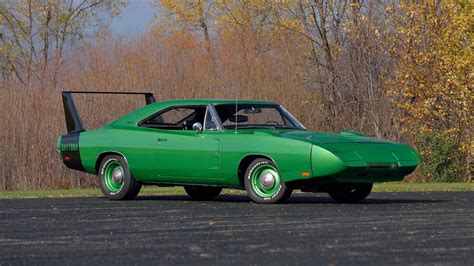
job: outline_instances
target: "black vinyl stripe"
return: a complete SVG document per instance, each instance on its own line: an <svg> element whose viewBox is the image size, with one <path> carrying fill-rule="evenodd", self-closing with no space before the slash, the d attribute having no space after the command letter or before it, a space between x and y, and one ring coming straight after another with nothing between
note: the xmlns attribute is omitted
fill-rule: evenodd
<svg viewBox="0 0 474 266"><path fill-rule="evenodd" d="M68 168L81 171L85 171L81 159L79 147L79 142L80 132L76 133L68 134L62 136L61 141L61 147L60 147L63 160L64 163ZM69 160L65 160L66 157Z"/></svg>

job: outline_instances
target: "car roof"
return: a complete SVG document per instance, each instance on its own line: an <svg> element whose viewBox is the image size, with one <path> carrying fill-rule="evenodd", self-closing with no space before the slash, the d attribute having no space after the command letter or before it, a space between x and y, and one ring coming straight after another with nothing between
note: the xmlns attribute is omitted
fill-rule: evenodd
<svg viewBox="0 0 474 266"><path fill-rule="evenodd" d="M236 102L240 104L274 104L276 103L265 101L247 100L235 99L186 99L182 100L174 100L157 102L163 104L168 104L169 106L176 105L187 105L200 104L198 105L205 104L211 104L215 105L224 104L235 104Z"/></svg>
<svg viewBox="0 0 474 266"><path fill-rule="evenodd" d="M124 116L109 124L109 126L123 126L133 124L130 122L137 123L155 113L159 111L173 106L184 105L206 105L210 104L214 105L227 104L235 104L236 102L239 104L267 104L276 105L276 103L265 101L225 99L185 99L183 100L179 100L161 101L151 104L147 105L132 112Z"/></svg>

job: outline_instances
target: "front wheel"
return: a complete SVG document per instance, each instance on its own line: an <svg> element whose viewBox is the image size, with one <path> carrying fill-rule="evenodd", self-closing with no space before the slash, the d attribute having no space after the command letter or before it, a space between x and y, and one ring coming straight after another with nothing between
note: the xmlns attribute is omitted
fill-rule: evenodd
<svg viewBox="0 0 474 266"><path fill-rule="evenodd" d="M356 203L361 201L365 199L370 193L372 189L373 183L338 183L336 184L332 184L329 189L328 193L332 198L338 202L343 203Z"/></svg>
<svg viewBox="0 0 474 266"><path fill-rule="evenodd" d="M207 200L211 200L219 195L222 190L222 188L218 187L195 186L184 186L184 188L187 194L194 200L199 200L203 201Z"/></svg>
<svg viewBox="0 0 474 266"><path fill-rule="evenodd" d="M248 167L245 176L244 185L249 196L255 203L267 203L267 204L283 202L290 196L292 191L291 188L287 187L282 180L279 172L275 164L271 160L260 158L254 160Z"/></svg>
<svg viewBox="0 0 474 266"><path fill-rule="evenodd" d="M142 184L134 179L131 174L129 169L127 163L123 157L116 155L109 155L104 158L101 163L99 170L99 182L101 190L106 197L111 200L129 200L135 198L138 194L141 188Z"/></svg>

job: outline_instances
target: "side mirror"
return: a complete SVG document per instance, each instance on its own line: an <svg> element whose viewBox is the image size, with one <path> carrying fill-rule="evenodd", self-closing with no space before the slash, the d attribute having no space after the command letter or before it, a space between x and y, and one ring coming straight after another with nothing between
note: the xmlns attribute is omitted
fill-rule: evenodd
<svg viewBox="0 0 474 266"><path fill-rule="evenodd" d="M203 127L201 123L197 122L193 124L192 128L194 131L198 131L198 132L202 131Z"/></svg>

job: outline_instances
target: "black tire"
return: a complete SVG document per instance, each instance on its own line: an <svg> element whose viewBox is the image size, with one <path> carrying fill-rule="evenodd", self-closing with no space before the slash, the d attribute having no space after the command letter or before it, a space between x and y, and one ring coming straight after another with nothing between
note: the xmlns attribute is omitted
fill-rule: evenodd
<svg viewBox="0 0 474 266"><path fill-rule="evenodd" d="M186 192L191 198L191 199L201 201L211 200L218 196L222 190L223 189L219 187L199 186L184 186L184 188Z"/></svg>
<svg viewBox="0 0 474 266"><path fill-rule="evenodd" d="M107 199L112 200L130 200L135 198L138 194L142 186L141 182L135 180L132 176L127 163L123 157L116 155L109 155L104 157L100 165L99 170L99 182L100 188ZM121 167L122 171L122 181L119 188L115 190L110 189L110 185L107 185L106 177L108 169L111 164Z"/></svg>
<svg viewBox="0 0 474 266"><path fill-rule="evenodd" d="M361 201L365 199L371 192L373 185L372 183L337 183L339 184L334 184L329 187L328 193L332 198L338 202L343 203L356 203Z"/></svg>
<svg viewBox="0 0 474 266"><path fill-rule="evenodd" d="M253 161L247 168L244 178L244 182L247 193L251 200L257 203L265 204L269 204L280 203L286 200L291 194L291 188L287 187L281 178L277 166L270 160L262 158L258 158ZM265 168L270 169L276 173L275 179L274 186L272 186L271 191L274 191L268 193L257 190L259 189L253 183L257 177L258 173L262 168L265 169ZM278 181L275 180L278 178Z"/></svg>
<svg viewBox="0 0 474 266"><path fill-rule="evenodd" d="M287 189L285 193L279 202L281 203L286 201L287 199L291 197L293 190L292 188L288 187L287 188Z"/></svg>

